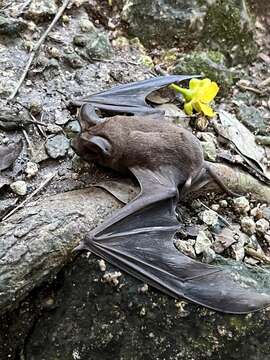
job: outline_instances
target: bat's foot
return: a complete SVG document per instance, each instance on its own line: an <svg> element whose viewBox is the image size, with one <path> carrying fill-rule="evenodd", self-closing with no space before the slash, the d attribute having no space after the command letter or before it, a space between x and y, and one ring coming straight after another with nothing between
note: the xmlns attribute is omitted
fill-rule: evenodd
<svg viewBox="0 0 270 360"><path fill-rule="evenodd" d="M87 248L84 242L85 241L81 241L72 251L72 252L83 251L81 250L86 250Z"/></svg>

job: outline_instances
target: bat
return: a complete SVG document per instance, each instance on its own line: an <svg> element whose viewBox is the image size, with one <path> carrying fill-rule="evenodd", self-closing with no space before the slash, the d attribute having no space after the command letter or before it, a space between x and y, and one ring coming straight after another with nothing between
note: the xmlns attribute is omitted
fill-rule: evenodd
<svg viewBox="0 0 270 360"><path fill-rule="evenodd" d="M199 140L188 130L170 123L162 114L156 112L141 116L141 108L135 116L118 115L104 119L98 117L95 111L96 104L90 102L82 105L79 116L82 132L72 141L72 146L78 155L89 162L93 161L103 166L108 167L120 172L133 174L139 183L141 190L138 196L99 226L91 231L75 250L89 250L105 260L146 283L175 298L185 298L196 303L218 311L239 314L255 311L270 304L270 295L250 288L244 288L224 269L195 261L180 253L173 244L173 238L180 225L176 219L175 210L177 202L185 197L191 192L205 185L207 181L216 180L216 176L210 178L204 161L202 149ZM136 97L136 92L132 91L132 84L128 84L127 89L126 107L128 107L128 96ZM113 89L110 102L117 107L117 95L117 89ZM126 112L132 112L138 106L133 102L132 109ZM141 88L135 82L135 89ZM142 97L139 106L146 107L142 103ZM110 98L109 90L105 95ZM163 80L162 85L170 80ZM103 94L97 94L101 99Z"/></svg>

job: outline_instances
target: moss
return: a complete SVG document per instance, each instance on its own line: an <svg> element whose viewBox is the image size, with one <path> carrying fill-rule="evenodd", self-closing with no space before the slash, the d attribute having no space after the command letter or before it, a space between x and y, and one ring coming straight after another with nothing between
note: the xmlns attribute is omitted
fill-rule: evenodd
<svg viewBox="0 0 270 360"><path fill-rule="evenodd" d="M215 51L204 51L202 52L192 52L188 54L181 56L174 68L173 72L176 74L201 74L206 77L210 78L212 81L216 81L220 87L222 94L227 93L230 88L234 82L233 78L233 74L225 65L225 57L222 53Z"/></svg>
<svg viewBox="0 0 270 360"><path fill-rule="evenodd" d="M245 0L241 0L239 5L237 8L235 0L216 0L212 5L208 7L204 20L204 29L202 33L202 43L208 47L221 49L223 53L230 57L233 63L243 62L244 63L252 61L255 57L257 52L257 47L254 38L254 29L253 20L246 5ZM207 0L198 0L203 5L207 5Z"/></svg>

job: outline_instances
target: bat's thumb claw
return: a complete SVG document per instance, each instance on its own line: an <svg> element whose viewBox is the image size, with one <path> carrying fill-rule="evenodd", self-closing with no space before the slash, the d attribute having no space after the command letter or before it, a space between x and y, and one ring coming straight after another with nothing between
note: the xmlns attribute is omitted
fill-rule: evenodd
<svg viewBox="0 0 270 360"><path fill-rule="evenodd" d="M84 242L81 241L79 244L80 245L78 245L71 251L74 252L80 251L85 249L85 245Z"/></svg>

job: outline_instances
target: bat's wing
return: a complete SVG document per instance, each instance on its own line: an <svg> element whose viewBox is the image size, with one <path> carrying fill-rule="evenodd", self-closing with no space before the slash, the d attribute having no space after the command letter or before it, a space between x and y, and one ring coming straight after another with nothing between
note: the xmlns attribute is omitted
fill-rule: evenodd
<svg viewBox="0 0 270 360"><path fill-rule="evenodd" d="M160 112L161 110L153 108L146 103L146 97L151 93L175 82L179 82L196 77L195 75L170 75L166 76L162 76L118 86L116 86L108 90L81 98L73 100L72 103L78 106L88 103L99 109L107 110L111 112L136 114L145 113L153 113Z"/></svg>
<svg viewBox="0 0 270 360"><path fill-rule="evenodd" d="M138 180L141 186L141 193L130 203L118 211L107 221L92 231L88 237L79 245L78 249L87 249L121 269L142 280L156 288L176 298L183 297L197 303L216 310L228 313L245 313L257 310L270 304L270 296L248 288L244 288L234 281L230 274L217 267L197 262L182 254L174 247L173 237L179 226L175 213L175 208L178 196L178 192L173 180L170 176L170 169L163 173L137 168L130 169Z"/></svg>

